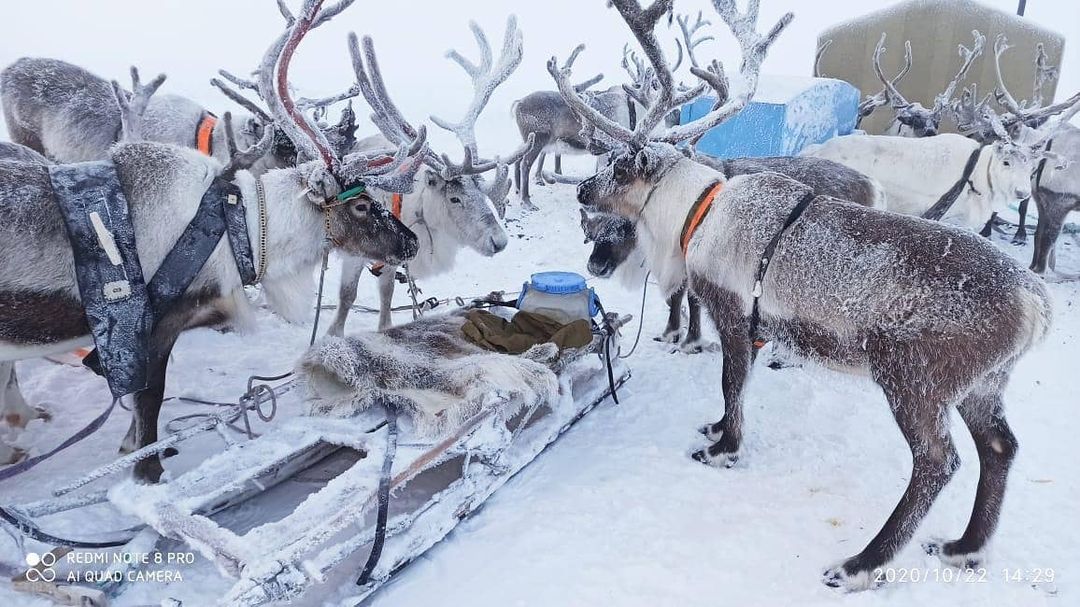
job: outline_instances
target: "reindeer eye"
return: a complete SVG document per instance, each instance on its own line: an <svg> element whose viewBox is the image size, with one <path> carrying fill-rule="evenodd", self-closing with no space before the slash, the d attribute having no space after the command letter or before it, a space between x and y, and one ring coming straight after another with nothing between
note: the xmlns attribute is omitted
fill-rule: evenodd
<svg viewBox="0 0 1080 607"><path fill-rule="evenodd" d="M360 202L354 206L354 210L358 213L368 213L369 209L369 204L366 202Z"/></svg>
<svg viewBox="0 0 1080 607"><path fill-rule="evenodd" d="M1008 167L1012 166L1011 165L1011 162L1007 160L1003 160L1003 166Z"/></svg>
<svg viewBox="0 0 1080 607"><path fill-rule="evenodd" d="M454 203L455 204L462 204L461 199L458 197L450 197L450 202Z"/></svg>

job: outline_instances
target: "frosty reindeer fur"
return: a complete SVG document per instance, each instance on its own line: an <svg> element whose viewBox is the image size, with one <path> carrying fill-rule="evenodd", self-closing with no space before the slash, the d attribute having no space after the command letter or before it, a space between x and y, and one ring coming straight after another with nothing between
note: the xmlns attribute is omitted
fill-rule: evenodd
<svg viewBox="0 0 1080 607"><path fill-rule="evenodd" d="M719 172L727 179L740 175L772 171L794 179L813 189L815 193L857 203L864 206L882 208L885 203L885 193L876 181L848 167L825 159L806 157L781 157L718 159L692 152L690 158ZM639 246L634 220L616 214L596 213L591 216L581 209L581 224L587 242L594 243L587 267L590 273L599 277L611 277L618 269L624 283L631 284L636 278L640 285L639 268L647 263ZM680 351L687 353L701 352L700 307L696 297L691 293L687 298L685 268L681 284L673 293L665 293L669 310L669 317L663 334L655 339L669 343L680 343ZM688 301L689 315L687 333L681 337L682 302L685 297Z"/></svg>
<svg viewBox="0 0 1080 607"><path fill-rule="evenodd" d="M236 154L228 167L195 151L156 143L119 144L109 151L131 210L143 272L151 276L194 214L206 189L218 174L241 188L251 242L260 243L260 218L266 219L265 249L253 252L269 305L288 320L303 321L310 315L313 271L329 246L353 254L398 263L416 254L416 236L377 203L367 198L336 204L331 201L344 187L360 181L393 191L408 191L426 148L423 130L394 156L354 154L338 159L324 136L308 122L288 95L288 65L293 52L306 33L324 23L352 4L346 0L321 9L322 0L307 0L297 17L288 16L289 27L267 50L258 73L258 87L277 123L311 160L295 168L272 170L258 179L238 164L256 159L269 145L273 133L266 133L258 149ZM46 167L35 164L0 163L0 201L9 220L0 227L0 239L8 245L0 266L0 360L8 361L66 351L90 341L75 279L71 249L52 191ZM176 308L157 321L151 337L149 388L135 394L135 413L125 446L131 450L155 442L169 353L179 333L190 327L222 322L223 311L239 325L250 324L253 314L240 286L240 277L228 245L223 238ZM154 457L139 463L134 471L138 479L156 481L163 469Z"/></svg>
<svg viewBox="0 0 1080 607"><path fill-rule="evenodd" d="M400 219L418 234L420 250L408 266L411 277L419 279L443 273L452 268L458 251L468 246L484 256L495 255L507 247L508 237L499 219L504 215L508 190L508 165L519 160L533 142L532 136L506 159L487 160L480 158L475 132L475 123L496 88L508 78L522 61L522 37L514 16L509 16L501 54L496 62L486 36L476 23L470 24L481 54L479 64L473 63L455 51L446 54L463 68L473 82L474 96L461 121L455 124L432 116L437 125L455 134L463 146L464 158L460 164L454 163L447 155L425 154L424 167L415 177L412 193L400 194ZM356 298L358 282L364 271L366 260L348 256L343 261L337 314L328 332L333 335L341 335L351 307ZM380 299L379 330L390 327L392 298L395 286L396 267L383 267L377 279ZM356 150L369 151L389 148L409 138L414 128L403 121L391 130L393 137L372 137L358 142ZM371 104L388 97L372 48L369 55L370 77L360 79L373 84L361 88ZM354 63L358 74L364 73L363 62L356 56ZM486 173L494 173L490 182L481 177ZM385 200L396 193L386 193Z"/></svg>
<svg viewBox="0 0 1080 607"><path fill-rule="evenodd" d="M60 60L44 58L21 58L0 72L0 97L8 130L13 140L61 163L107 159L109 147L121 139L121 133L126 132L135 140L145 140L196 148L198 130L210 112L199 104L183 96L155 93L166 78L162 74L147 85L141 85L136 70L132 68L133 91L129 93L82 68ZM260 140L273 121L268 113L215 79L213 83L253 114L238 119L236 133L227 134L223 119L214 122L210 140L211 154L224 165L231 161L227 139L230 135L236 138L241 149L250 148ZM270 169L296 166L298 148L283 131L274 131L273 143L249 169L256 175ZM350 112L345 112L339 125L321 127L339 155L344 154L353 143L356 124ZM123 130L121 104L128 100L143 106L137 109L138 123ZM303 109L319 109L337 98L324 100L301 99L296 102ZM243 82L224 71L222 75L237 82Z"/></svg>
<svg viewBox="0 0 1080 607"><path fill-rule="evenodd" d="M695 71L715 88L723 102L699 121L650 136L650 130L675 97L671 75L652 30L671 0L660 0L643 11L635 0L612 0L653 64L663 91L638 130L631 132L595 113L575 95L569 82L570 66L548 65L566 99L592 124L626 146L611 166L579 185L578 198L584 206L631 217L648 240L649 265L662 283L674 283L672 268L682 268L682 227L704 193L720 191L698 228L686 235L685 266L691 290L706 307L718 330L723 351L722 389L725 406L724 418L703 428L711 444L693 457L714 466L731 466L739 459L743 432L742 395L754 357L754 339L767 338L837 369L868 375L882 388L913 456L913 471L906 492L881 530L859 554L825 571L825 584L857 590L875 585L875 575L906 543L960 463L948 429L948 408L955 403L977 446L982 471L969 527L957 541L927 543L926 549L948 563L968 568L978 563L998 520L1007 474L1018 445L1004 417L1002 394L1015 362L1048 332L1052 308L1043 282L984 239L968 232L918 218L887 213L813 193L807 186L771 171L725 180L722 174L685 157L673 144L690 140L740 111L751 98L766 50L792 18L788 13L764 37L755 31L758 3L751 1L745 13L738 12L733 0L712 1L742 48L741 88L729 97L721 66ZM771 240L777 244L762 275L762 258ZM756 309L761 325L752 329Z"/></svg>

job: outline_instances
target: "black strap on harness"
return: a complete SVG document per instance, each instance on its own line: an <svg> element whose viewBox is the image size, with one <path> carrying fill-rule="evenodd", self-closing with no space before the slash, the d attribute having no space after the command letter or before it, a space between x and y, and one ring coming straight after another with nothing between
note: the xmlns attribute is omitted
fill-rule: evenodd
<svg viewBox="0 0 1080 607"><path fill-rule="evenodd" d="M768 243L760 260L755 282L752 293L752 308L750 318L749 333L754 353L767 342L760 333L760 319L759 300L762 294L762 285L775 251L783 236L787 231L800 217L810 204L817 196L814 191L809 191L803 195L787 217L782 227Z"/></svg>
<svg viewBox="0 0 1080 607"><path fill-rule="evenodd" d="M1035 189L1039 188L1041 183L1045 166L1047 162L1047 158L1045 156L1040 160L1035 173ZM1053 139L1049 139L1045 148L1045 152L1051 151Z"/></svg>
<svg viewBox="0 0 1080 607"><path fill-rule="evenodd" d="M927 211L922 214L923 218L931 220L939 220L946 214L966 188L970 186L973 192L979 193L972 182L971 177L984 146L980 146L972 151L967 161L960 179L931 206Z"/></svg>

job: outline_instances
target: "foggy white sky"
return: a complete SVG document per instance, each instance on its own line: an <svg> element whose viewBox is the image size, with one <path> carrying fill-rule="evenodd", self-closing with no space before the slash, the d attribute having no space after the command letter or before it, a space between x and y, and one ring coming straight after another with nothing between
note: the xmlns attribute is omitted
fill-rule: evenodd
<svg viewBox="0 0 1080 607"><path fill-rule="evenodd" d="M295 58L292 80L302 95L317 96L343 90L353 81L345 42L347 31L373 35L392 94L409 117L419 123L432 113L456 120L472 95L465 73L442 56L452 46L473 57L476 49L466 24L476 18L498 49L507 14L516 14L524 34L525 58L520 68L492 99L478 129L482 151L505 151L519 140L509 110L512 101L534 90L554 88L544 63L553 53L563 59L579 41L588 44L574 71L582 79L602 71L609 82L622 76L618 63L629 34L615 10L605 8L605 0L358 0L354 6L304 41ZM272 0L37 0L4 3L4 34L0 39L0 67L21 56L48 56L74 62L98 74L126 82L127 67L134 62L148 76L163 71L170 77L162 90L192 97L218 113L236 108L207 83L219 67L240 73L254 68L266 45L277 35L283 25ZM809 75L818 32L826 26L894 3L888 0L762 0L761 30L772 25L782 12L793 10L796 18L774 47L763 69L767 73ZM1080 89L1080 0L1028 0L1027 18L1064 34L1067 40L1057 98ZM721 26L716 28L721 43L703 49L703 54L735 62L735 46ZM677 12L704 10L715 17L708 0L676 0ZM1001 10L1015 11L1017 0L980 0ZM440 133L434 136L435 144L445 144L453 138Z"/></svg>

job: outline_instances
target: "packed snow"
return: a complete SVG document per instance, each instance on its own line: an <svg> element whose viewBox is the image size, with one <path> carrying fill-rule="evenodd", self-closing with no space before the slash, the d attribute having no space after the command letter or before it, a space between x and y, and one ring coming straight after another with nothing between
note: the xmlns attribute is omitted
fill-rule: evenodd
<svg viewBox="0 0 1080 607"><path fill-rule="evenodd" d="M746 395L746 435L739 464L726 471L705 467L688 457L705 442L696 429L722 415L719 348L688 356L652 339L664 329L667 311L656 284L649 286L641 319L642 285L590 279L607 309L636 316L622 332L625 352L642 322L641 344L627 362L634 376L619 393L621 404L603 403L489 499L486 505L371 598L372 605L782 605L869 607L902 605L1017 606L1080 604L1080 476L1076 470L1080 418L1073 378L1080 350L1080 282L1065 275L1080 273L1080 239L1074 229L1059 240L1057 270L1047 276L1056 316L1048 338L1020 362L1005 393L1009 421L1021 445L984 576L960 575L920 549L921 540L958 537L969 517L979 471L974 445L954 412L952 428L963 466L942 493L912 541L891 564L896 581L874 591L845 595L819 583L825 568L858 552L886 519L907 483L911 458L878 386L812 364L775 370L759 359ZM554 88L542 64L552 52L563 58L581 38L590 43L575 73L585 78L601 68L614 78L626 28L600 2L490 3L479 0L441 5L415 0L375 5L362 0L354 7L369 13L346 15L298 52L298 84L309 97L335 92L347 76L344 31L375 34L392 93L416 121L430 114L455 116L471 92L457 69L440 56L447 47L469 50L468 17L478 17L493 39L500 35L506 11L516 10L525 38L525 63L497 95L477 128L482 150L512 149L519 141L508 110L511 100L533 90ZM219 66L240 71L251 64L279 26L277 13L266 2L229 3L222 17L207 17L223 3L79 3L42 0L13 7L0 53L0 66L24 55L56 56L116 78L134 61L147 74L168 71L167 90L189 94L212 107L225 107L205 83ZM506 225L511 244L492 258L465 250L452 272L421 281L424 297L469 299L499 289L514 293L535 270L568 270L583 273L592 244L584 244L573 187L553 185L532 190L539 211L525 214L512 194ZM234 402L251 374L273 375L291 369L306 349L312 326L286 323L261 306L257 331L246 334L197 329L182 335L173 353L165 394ZM30 403L50 409L53 421L36 420L10 440L36 456L88 424L110 401L106 383L85 369L37 359L18 363L19 381ZM102 429L78 445L0 487L0 503L22 503L48 497L51 491L112 460L129 424L128 412L118 409ZM171 597L190 607L213 606L233 584L197 554L157 570L163 574L132 584L112 603L118 607L166 604ZM846 0L810 10L784 0L765 0L761 22L771 24L784 9L797 11L792 30L781 37L765 71L806 74L813 60L813 36L824 26L870 9L866 2ZM1080 90L1080 15L1071 0L1030 2L1029 16L1071 36L1059 91ZM42 519L49 533L77 537L128 527L137 521L105 506ZM297 605L352 605L354 569L305 594ZM210 436L183 448L164 465L174 475L223 450L222 442ZM27 552L42 552L47 546L0 535L0 574L10 579ZM220 412L219 408L169 401L162 409L162 433L191 424L181 416ZM283 501L275 508L237 507L233 521L239 528L283 517L296 504ZM300 390L286 394L272 423L253 422L257 433L305 412ZM16 592L0 579L0 606L47 607L52 601ZM350 316L345 333L375 330L378 315L358 310ZM357 305L378 309L375 279L364 275ZM326 276L326 305L336 302L340 260L334 259ZM995 233L994 244L1027 264L1032 252ZM564 162L570 172L586 175L593 159L575 158ZM436 147L457 151L451 139L435 133ZM322 69L312 56L333 56L333 69ZM999 0L990 4L1012 11L1014 2ZM395 306L408 301L404 289L398 289ZM56 24L43 36L43 15ZM394 322L408 322L409 312L396 312ZM334 312L322 310L323 331ZM393 30L408 22L411 36ZM104 489L123 476L92 485ZM706 341L716 339L706 322ZM195 551L173 546L179 556Z"/></svg>

